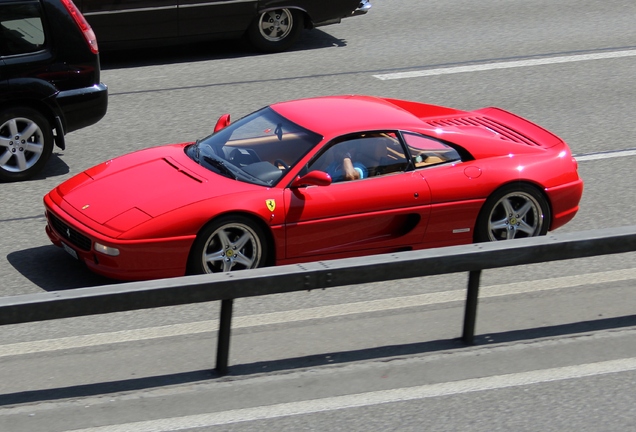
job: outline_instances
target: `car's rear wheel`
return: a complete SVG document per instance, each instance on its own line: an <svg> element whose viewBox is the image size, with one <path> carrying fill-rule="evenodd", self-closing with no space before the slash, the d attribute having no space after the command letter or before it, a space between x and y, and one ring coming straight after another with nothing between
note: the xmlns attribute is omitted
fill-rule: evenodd
<svg viewBox="0 0 636 432"><path fill-rule="evenodd" d="M480 242L505 240L510 239L532 237L547 234L551 218L549 205L542 193L535 187L525 184L507 185L496 191L484 204L477 221L475 233L475 241Z"/></svg>
<svg viewBox="0 0 636 432"><path fill-rule="evenodd" d="M267 258L267 247L265 237L261 228L246 216L232 215L219 218L208 225L199 233L192 248L188 268L188 274L197 274L227 272L245 269L251 269L263 266Z"/></svg>
<svg viewBox="0 0 636 432"><path fill-rule="evenodd" d="M262 12L252 23L247 32L247 37L254 47L263 52L280 52L285 50L292 46L300 36L304 27L303 16L298 10L284 8Z"/></svg>
<svg viewBox="0 0 636 432"><path fill-rule="evenodd" d="M54 141L53 135L49 121L36 110L27 107L8 109L0 112L0 180L5 182L25 180L33 176L43 168L52 153Z"/></svg>

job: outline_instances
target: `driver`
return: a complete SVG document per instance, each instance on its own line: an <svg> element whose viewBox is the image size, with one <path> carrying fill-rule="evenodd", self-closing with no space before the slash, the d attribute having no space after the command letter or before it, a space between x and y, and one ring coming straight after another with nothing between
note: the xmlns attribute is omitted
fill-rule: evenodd
<svg viewBox="0 0 636 432"><path fill-rule="evenodd" d="M380 167L387 154L386 141L381 137L373 136L347 142L346 152L340 154L338 158L327 167L327 172L331 175L333 181L347 181L361 179L380 174Z"/></svg>
<svg viewBox="0 0 636 432"><path fill-rule="evenodd" d="M311 170L320 170L329 174L334 182L357 180L380 174L382 164L386 162L387 152L387 144L386 137L381 134L366 134L354 139L344 141L334 145L319 157L309 168Z"/></svg>

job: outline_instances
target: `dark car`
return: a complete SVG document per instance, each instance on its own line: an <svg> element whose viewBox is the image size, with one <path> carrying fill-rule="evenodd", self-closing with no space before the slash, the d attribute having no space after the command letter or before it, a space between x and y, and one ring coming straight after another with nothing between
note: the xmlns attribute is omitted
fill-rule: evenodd
<svg viewBox="0 0 636 432"><path fill-rule="evenodd" d="M77 4L95 31L103 49L115 49L133 46L162 45L169 43L181 43L204 40L240 38L245 35L253 46L262 52L277 52L286 50L297 40L303 29L338 23L344 18L364 14L372 7L368 0L142 0L78 0Z"/></svg>
<svg viewBox="0 0 636 432"><path fill-rule="evenodd" d="M54 144L65 149L65 134L96 123L106 114L108 100L107 86L100 82L100 67L98 47L94 33L72 0L0 0L0 181L16 181L30 178L42 169L51 155Z"/></svg>

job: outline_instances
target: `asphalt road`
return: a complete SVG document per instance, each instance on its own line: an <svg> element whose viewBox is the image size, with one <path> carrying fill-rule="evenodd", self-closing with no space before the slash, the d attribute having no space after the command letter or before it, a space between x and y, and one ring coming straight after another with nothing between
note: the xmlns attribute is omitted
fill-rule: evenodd
<svg viewBox="0 0 636 432"><path fill-rule="evenodd" d="M475 347L463 347L459 342L466 275L453 275L237 301L228 377L219 378L212 372L219 305L210 304L0 327L0 431L230 430L234 431L315 430L472 430L621 431L635 429L636 329L636 253L613 256L484 272ZM635 193L636 130L633 119L636 106L636 3L627 0L579 1L454 0L426 1L374 0L370 14L309 32L292 52L256 56L238 41L169 49L102 54L103 80L110 88L109 113L98 125L67 135L67 151L57 150L45 172L37 180L0 186L0 295L6 296L112 283L86 271L47 241L41 196L75 173L123 153L160 144L192 140L209 134L218 116L226 112L236 119L269 103L293 98L356 93L417 100L469 110L494 105L525 116L565 138L578 158L585 189L580 213L561 232L631 225L636 212Z"/></svg>

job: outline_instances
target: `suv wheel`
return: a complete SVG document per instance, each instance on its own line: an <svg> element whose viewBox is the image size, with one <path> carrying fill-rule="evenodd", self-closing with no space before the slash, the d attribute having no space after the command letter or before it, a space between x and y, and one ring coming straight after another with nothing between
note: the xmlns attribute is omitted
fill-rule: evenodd
<svg viewBox="0 0 636 432"><path fill-rule="evenodd" d="M53 135L49 121L36 110L24 107L26 108L16 108L0 111L0 181L8 182L24 180L31 177L41 170L46 163L52 153L54 141Z"/></svg>

